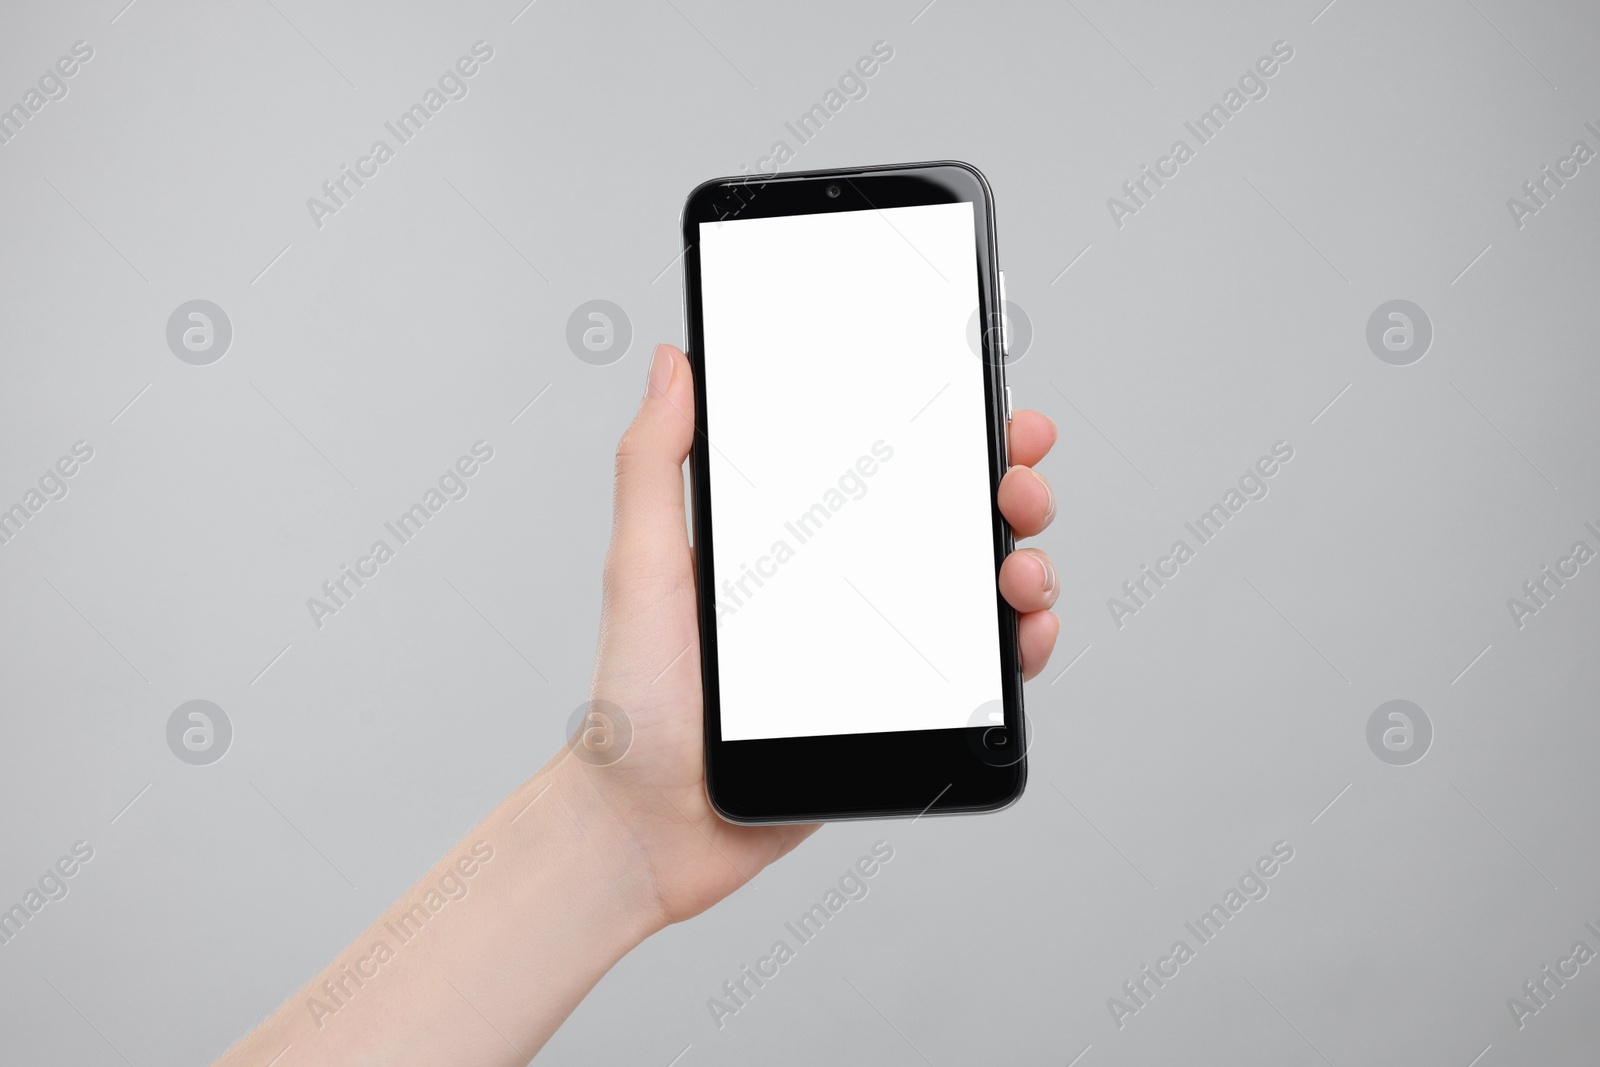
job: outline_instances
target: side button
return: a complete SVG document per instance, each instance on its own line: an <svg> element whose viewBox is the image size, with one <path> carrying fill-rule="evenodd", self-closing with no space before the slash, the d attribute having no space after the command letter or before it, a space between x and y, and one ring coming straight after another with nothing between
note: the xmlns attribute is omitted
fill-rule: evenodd
<svg viewBox="0 0 1600 1067"><path fill-rule="evenodd" d="M998 272L1000 300L999 312L1001 325L1002 353L1002 360L1009 359L1009 340L1006 315L1007 300L1005 278L1005 273L1003 269Z"/></svg>
<svg viewBox="0 0 1600 1067"><path fill-rule="evenodd" d="M1005 394L1005 415L1007 423L1011 422L1013 418L1013 409L1011 389L1009 385L1004 386Z"/></svg>

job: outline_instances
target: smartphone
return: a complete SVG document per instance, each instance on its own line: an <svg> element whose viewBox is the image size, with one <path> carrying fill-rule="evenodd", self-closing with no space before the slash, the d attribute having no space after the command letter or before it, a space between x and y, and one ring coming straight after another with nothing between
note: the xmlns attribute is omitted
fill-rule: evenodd
<svg viewBox="0 0 1600 1067"><path fill-rule="evenodd" d="M1007 467L1008 395L1005 380L1003 297L990 188L978 169L957 161L714 179L691 192L683 214L686 333L694 375L696 430L691 463L708 795L715 810L732 823L768 823L995 811L1018 799L1025 785L1026 748L1016 614L997 591L998 568L1014 546L1012 533L997 507L997 487Z"/></svg>

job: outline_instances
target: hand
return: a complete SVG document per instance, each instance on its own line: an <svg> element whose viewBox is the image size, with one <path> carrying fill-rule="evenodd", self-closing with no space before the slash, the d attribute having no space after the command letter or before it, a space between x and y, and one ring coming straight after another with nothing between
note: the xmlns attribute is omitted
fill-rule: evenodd
<svg viewBox="0 0 1600 1067"><path fill-rule="evenodd" d="M703 723L695 569L687 534L682 471L695 434L692 370L685 354L663 344L653 354L645 399L617 449L613 533L605 568L603 613L592 696L621 708L632 727L631 748L613 764L597 766L566 756L560 769L583 798L579 806L606 825L618 846L643 859L657 926L691 918L733 891L816 830L818 825L738 826L723 821L709 805L704 782ZM1019 549L1004 562L999 575L999 590L1017 611L1024 676L1030 679L1046 666L1060 625L1051 608L1059 593L1059 579L1049 556L1037 549ZM1035 536L1050 524L1057 510L1049 484L1032 469L1056 442L1055 424L1038 412L1017 411L1009 430L1012 465L999 486L1000 509L1019 537Z"/></svg>
<svg viewBox="0 0 1600 1067"><path fill-rule="evenodd" d="M471 1066L527 1063L610 967L653 931L703 911L806 838L817 826L735 826L712 811L705 794L695 577L684 514L682 468L694 438L691 369L682 351L660 345L652 361L646 398L618 448L613 535L604 577L604 606L592 696L622 708L632 729L631 745L619 754L604 747L569 748L504 800L340 955L219 1061L225 1067L273 1063L293 1046L295 1063L311 1067L364 1063L401 1067L446 1062ZM999 487L999 507L1018 534L1031 537L1047 526L1056 511L1048 485L1030 469L1052 447L1056 428L1041 414L1023 411L1010 426L1013 465ZM1039 673L1051 652L1059 624L1049 610L1059 592L1054 568L1044 553L1024 548L1003 562L998 587L1021 614L1021 651L1026 677ZM472 874L463 865L469 849L479 861ZM412 937L398 938L396 924L411 924Z"/></svg>

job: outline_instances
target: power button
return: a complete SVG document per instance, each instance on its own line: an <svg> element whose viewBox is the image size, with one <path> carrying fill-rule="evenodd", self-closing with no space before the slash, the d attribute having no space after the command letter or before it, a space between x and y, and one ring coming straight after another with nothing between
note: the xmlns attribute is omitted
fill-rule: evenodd
<svg viewBox="0 0 1600 1067"><path fill-rule="evenodd" d="M1005 278L1005 273L1003 269L998 272L1000 303L999 314L1002 354L1002 360L1009 358L1009 341L1007 325L1007 300Z"/></svg>
<svg viewBox="0 0 1600 1067"><path fill-rule="evenodd" d="M1012 395L1010 385L1004 386L1005 402L1005 416L1008 424L1013 420L1013 412Z"/></svg>

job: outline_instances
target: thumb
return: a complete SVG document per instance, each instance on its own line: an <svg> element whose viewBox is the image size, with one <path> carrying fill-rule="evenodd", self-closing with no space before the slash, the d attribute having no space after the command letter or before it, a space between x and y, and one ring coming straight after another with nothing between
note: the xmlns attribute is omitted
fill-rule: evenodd
<svg viewBox="0 0 1600 1067"><path fill-rule="evenodd" d="M648 374L646 395L635 417L619 443L616 454L612 551L615 561L664 576L689 567L682 467L693 443L695 410L692 371L685 353L672 345L660 344L655 349Z"/></svg>

